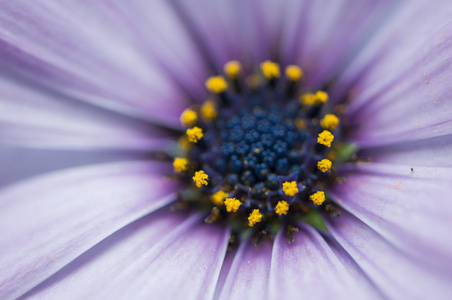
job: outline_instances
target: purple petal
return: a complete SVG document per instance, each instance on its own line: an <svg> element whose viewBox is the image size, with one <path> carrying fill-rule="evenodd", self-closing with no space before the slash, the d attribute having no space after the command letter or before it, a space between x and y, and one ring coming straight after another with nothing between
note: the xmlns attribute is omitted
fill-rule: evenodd
<svg viewBox="0 0 452 300"><path fill-rule="evenodd" d="M416 167L413 173L409 167L384 164L370 163L348 165L343 172L346 179L344 183L335 185L330 194L344 207L388 241L413 256L417 256L419 260L433 264L441 264L443 268L452 268L452 241L446 237L450 235L450 221L452 217L452 203L447 195L452 195L452 186L449 181L452 176L452 169L446 168L432 168Z"/></svg>
<svg viewBox="0 0 452 300"><path fill-rule="evenodd" d="M367 72L367 76L353 90L352 100L345 117L354 125L359 125L349 139L360 146L365 147L430 138L445 135L452 133L452 124L450 116L452 112L452 102L448 100L452 95L452 88L450 84L452 57L450 50L452 43L452 24L431 31L427 39L423 39L424 35L416 35L417 40L421 39L425 44L421 45L410 45L414 49L408 49L405 53L397 52L393 53L400 62L394 62L392 55L375 69ZM452 12L451 8L448 17Z"/></svg>
<svg viewBox="0 0 452 300"><path fill-rule="evenodd" d="M268 288L268 279L270 271L270 267L272 251L272 243L269 241L263 241L256 247L253 241L247 240L241 244L235 256L227 278L220 296L219 299L266 299Z"/></svg>
<svg viewBox="0 0 452 300"><path fill-rule="evenodd" d="M329 218L326 222L329 229L333 236L357 263L373 283L382 291L384 298L391 299L446 299L450 296L452 289L450 282L452 278L450 270L445 271L440 268L431 266L418 257L414 257L399 249L364 223L352 215L342 209L338 208L342 216ZM427 253L428 257L434 253ZM447 239L449 235L443 237Z"/></svg>
<svg viewBox="0 0 452 300"><path fill-rule="evenodd" d="M300 299L301 294L305 299L372 299L380 297L356 266L351 263L345 251L336 245L334 251L318 232L309 226L299 225L299 232L294 235L294 243L289 243L288 237L281 230L274 243L269 285L270 291L269 299Z"/></svg>
<svg viewBox="0 0 452 300"><path fill-rule="evenodd" d="M145 253L168 235L168 231L161 229L166 228L171 229L176 228L186 217L186 213L180 211L174 212L167 208L145 216L141 219L134 222L114 233L78 257L73 261L48 279L29 292L25 294L25 298L31 296L43 299L56 299L60 298L69 299L85 299L92 298L97 294L102 291L107 284L115 277L124 271Z"/></svg>
<svg viewBox="0 0 452 300"><path fill-rule="evenodd" d="M146 252L108 285L104 287L104 292L98 297L104 299L121 298L146 299L152 295L160 299L211 299L214 293L216 284L227 248L229 237L229 227L203 223L204 216L198 214L193 216L169 234L166 238Z"/></svg>
<svg viewBox="0 0 452 300"><path fill-rule="evenodd" d="M375 1L361 1L357 2L349 0L335 1L298 1L288 1L283 19L281 50L284 63L289 64L295 63L300 65L306 73L306 83L315 87L319 87L338 74L339 70L346 61L351 59L360 43L369 38L377 21L381 23L381 18L387 14L388 10L387 3Z"/></svg>
<svg viewBox="0 0 452 300"><path fill-rule="evenodd" d="M173 126L179 126L179 114L187 104L185 94L149 54L144 51L137 51L136 45L130 40L132 36L126 30L123 21L119 21L108 5L101 2L91 3L76 1L57 2L41 1L31 3L24 0L11 2L1 2L0 7L0 63L7 68L18 72L76 98L116 111ZM190 47L181 41L179 48Z"/></svg>
<svg viewBox="0 0 452 300"><path fill-rule="evenodd" d="M120 115L110 113L102 109L97 109L41 87L29 84L26 80L3 75L0 79L0 138L2 142L14 144L44 148L63 149L107 149L111 150L116 149L149 151L165 149L172 142L170 138L163 136L165 132L147 124L125 118Z"/></svg>
<svg viewBox="0 0 452 300"><path fill-rule="evenodd" d="M112 233L139 218L161 207L174 200L176 184L162 178L163 174L170 171L170 164L141 162L98 165L54 173L4 190L0 195L2 206L0 213L0 228L3 228L0 243L0 270L1 298L14 298L26 292Z"/></svg>

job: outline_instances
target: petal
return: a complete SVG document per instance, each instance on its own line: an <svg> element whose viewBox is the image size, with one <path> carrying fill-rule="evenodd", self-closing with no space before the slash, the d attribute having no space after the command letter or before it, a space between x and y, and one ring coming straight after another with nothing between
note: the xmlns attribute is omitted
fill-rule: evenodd
<svg viewBox="0 0 452 300"><path fill-rule="evenodd" d="M96 152L66 151L50 150L23 148L5 146L0 145L0 173L0 188L6 185L38 175L49 172L78 166L109 162L120 161L142 160L147 159L146 154L137 154L118 152Z"/></svg>
<svg viewBox="0 0 452 300"><path fill-rule="evenodd" d="M98 296L102 299L123 298L145 299L152 295L160 299L211 299L214 293L216 284L227 248L229 237L229 228L212 224L206 224L203 220L204 216L197 214L190 218L173 231L162 241L150 249L105 287L103 293Z"/></svg>
<svg viewBox="0 0 452 300"><path fill-rule="evenodd" d="M126 114L163 123L172 126L179 126L179 114L187 103L184 93L168 76L152 57L144 51L138 51L123 23L117 20L117 16L112 13L110 6L103 2L87 3L77 1L55 2L41 0L32 4L25 0L11 2L1 2L0 7L0 63L8 69L18 72L77 99ZM186 45L180 43L181 49Z"/></svg>
<svg viewBox="0 0 452 300"><path fill-rule="evenodd" d="M162 178L163 174L170 171L170 164L140 162L98 165L60 172L11 187L0 194L1 209L0 214L0 227L4 229L0 241L0 270L1 298L14 298L26 292L66 265L75 258L117 230L150 212L167 204L175 199L176 184Z"/></svg>
<svg viewBox="0 0 452 300"><path fill-rule="evenodd" d="M344 183L335 185L330 193L338 203L358 218L384 239L424 264L429 264L439 269L452 270L452 240L447 238L450 234L450 228L452 216L452 204L447 195L452 195L452 187L451 183L452 169L446 168L434 168L416 167L413 173L409 167L374 163L365 164L364 163L345 166L342 175L346 178Z"/></svg>
<svg viewBox="0 0 452 300"><path fill-rule="evenodd" d="M172 142L170 137L163 137L166 132L143 122L135 121L113 113L87 105L42 87L32 84L23 78L0 74L0 81L0 137L1 141L6 143L43 148L88 150L97 149L115 149L148 151L153 150L163 150Z"/></svg>
<svg viewBox="0 0 452 300"><path fill-rule="evenodd" d="M288 238L281 229L274 243L269 285L270 291L269 299L300 299L300 295L307 299L379 299L380 297L356 266L349 262L346 252L335 246L335 252L319 233L309 226L299 224L299 232L294 234L294 242L290 244Z"/></svg>
<svg viewBox="0 0 452 300"><path fill-rule="evenodd" d="M422 261L398 250L394 245L389 242L371 228L352 215L338 207L341 216L329 218L326 222L328 228L333 236L358 264L368 276L383 293L385 299L447 299L452 290L450 285L451 277L450 270L446 273L439 269L433 268Z"/></svg>
<svg viewBox="0 0 452 300"><path fill-rule="evenodd" d="M331 2L326 0L314 1L298 1L294 0L287 3L283 21L281 48L284 63L289 64L295 63L300 65L306 73L305 83L316 88L320 88L333 78L338 75L339 71L355 54L360 45L373 34L374 27L384 19L391 7L388 3L377 1L360 1L344 0Z"/></svg>
<svg viewBox="0 0 452 300"><path fill-rule="evenodd" d="M448 135L414 141L393 144L368 148L360 151L360 156L366 158L371 158L371 161L380 163L406 165L413 168L413 170L417 170L417 167L452 167L452 160L449 159L452 157L452 134Z"/></svg>
<svg viewBox="0 0 452 300"><path fill-rule="evenodd" d="M349 140L363 147L403 142L436 137L452 133L452 121L450 117L452 106L449 99L452 95L452 89L449 82L452 75L451 67L452 63L452 56L449 50L452 44L452 22L446 26L430 32L428 39L422 39L423 35L415 37L424 41L423 47L415 47L416 52L406 51L403 59L399 57L400 63L395 63L389 58L390 65L384 63L375 70L368 72L365 83L362 83L353 90L352 100L345 118L355 127Z"/></svg>
<svg viewBox="0 0 452 300"><path fill-rule="evenodd" d="M168 235L168 231L162 228L169 229L176 228L186 217L186 213L180 211L174 212L167 208L163 208L136 221L124 227L106 238L82 254L70 263L33 289L24 295L23 298L32 297L43 299L85 299L92 298L97 294L102 291L107 284L115 277L125 270L137 260L145 253Z"/></svg>
<svg viewBox="0 0 452 300"><path fill-rule="evenodd" d="M219 299L266 299L268 288L268 279L270 271L271 256L272 250L272 243L269 241L263 241L257 246L255 246L253 241L249 239L241 244L235 256L231 267Z"/></svg>

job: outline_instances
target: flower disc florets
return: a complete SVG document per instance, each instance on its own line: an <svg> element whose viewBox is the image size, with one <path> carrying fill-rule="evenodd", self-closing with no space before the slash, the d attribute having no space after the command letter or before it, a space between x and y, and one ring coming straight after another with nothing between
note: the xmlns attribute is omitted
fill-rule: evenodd
<svg viewBox="0 0 452 300"><path fill-rule="evenodd" d="M225 66L226 78L219 76L208 78L205 86L214 96L199 106L194 106L184 111L180 121L187 127L185 138L191 143L184 146L180 156L175 158L175 172L180 180L186 180L190 187L181 196L181 200L201 208L211 209L211 214L206 220L211 223L222 218L230 220L234 230L240 232L252 226L257 231L268 231L281 225L287 226L324 206L325 196L324 191L325 183L333 178L334 156L333 144L337 141L339 118L327 108L328 93L321 91L311 93L296 93L304 72L298 66L288 66L285 73L287 78L280 79L279 64L267 61L261 64L260 74L251 75L246 85L242 79L240 63L233 61Z"/></svg>

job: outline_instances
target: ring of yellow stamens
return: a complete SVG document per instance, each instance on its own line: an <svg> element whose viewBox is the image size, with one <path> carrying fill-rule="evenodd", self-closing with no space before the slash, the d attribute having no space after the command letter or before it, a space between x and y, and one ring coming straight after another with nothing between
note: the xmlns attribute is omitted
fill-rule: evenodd
<svg viewBox="0 0 452 300"><path fill-rule="evenodd" d="M254 209L251 214L250 214L248 218L249 224L250 227L254 226L257 223L261 222L262 218L262 214L259 211L259 209Z"/></svg>
<svg viewBox="0 0 452 300"><path fill-rule="evenodd" d="M289 182L284 182L282 188L284 192L287 196L291 196L291 197L295 195L299 191L297 185L296 181L291 181Z"/></svg>
<svg viewBox="0 0 452 300"><path fill-rule="evenodd" d="M224 202L224 204L226 207L227 212L237 212L242 203L238 200L235 198L226 198Z"/></svg>
<svg viewBox="0 0 452 300"><path fill-rule="evenodd" d="M320 121L320 125L325 129L332 131L333 130L338 126L339 122L339 118L333 114L326 114L322 120Z"/></svg>
<svg viewBox="0 0 452 300"><path fill-rule="evenodd" d="M292 81L297 81L301 79L303 75L303 72L301 68L295 65L288 65L285 70L285 74L288 79Z"/></svg>
<svg viewBox="0 0 452 300"><path fill-rule="evenodd" d="M277 78L280 76L280 71L279 64L272 62L267 60L260 64L260 67L263 74L265 78L269 79L269 80Z"/></svg>
<svg viewBox="0 0 452 300"><path fill-rule="evenodd" d="M194 176L192 178L198 188L202 187L204 185L206 186L208 183L208 175L202 170L195 172Z"/></svg>
<svg viewBox="0 0 452 300"><path fill-rule="evenodd" d="M316 205L321 205L325 200L325 195L323 191L320 191L313 194L309 197L312 202Z"/></svg>
<svg viewBox="0 0 452 300"><path fill-rule="evenodd" d="M203 119L207 121L211 121L215 119L217 116L217 111L214 102L211 100L206 100L202 105L200 109L200 112Z"/></svg>
<svg viewBox="0 0 452 300"><path fill-rule="evenodd" d="M228 86L226 80L221 76L212 76L207 79L205 84L208 91L219 94L220 93L224 92L227 88Z"/></svg>
<svg viewBox="0 0 452 300"><path fill-rule="evenodd" d="M322 172L326 172L331 169L332 165L332 162L328 159L323 159L317 163L317 165L318 169Z"/></svg>
<svg viewBox="0 0 452 300"><path fill-rule="evenodd" d="M176 173L180 173L186 171L189 163L188 159L184 158L182 158L176 157L173 162L174 172Z"/></svg>
<svg viewBox="0 0 452 300"><path fill-rule="evenodd" d="M318 143L325 146L330 147L331 147L331 144L334 139L334 136L329 131L325 130L324 131L320 133L318 137L317 142Z"/></svg>
<svg viewBox="0 0 452 300"><path fill-rule="evenodd" d="M180 117L181 124L184 126L192 126L196 124L198 120L198 117L196 112L188 108L182 112L182 113Z"/></svg>
<svg viewBox="0 0 452 300"><path fill-rule="evenodd" d="M215 193L216 194L211 195L211 200L215 205L220 206L224 204L224 201L228 194L225 192L221 190L220 190Z"/></svg>
<svg viewBox="0 0 452 300"><path fill-rule="evenodd" d="M275 212L279 215L286 215L289 209L289 204L285 201L283 200L278 202L275 208Z"/></svg>
<svg viewBox="0 0 452 300"><path fill-rule="evenodd" d="M241 71L241 64L237 61L230 61L224 65L224 71L225 73L229 78L236 79L239 75Z"/></svg>
<svg viewBox="0 0 452 300"><path fill-rule="evenodd" d="M186 130L186 134L189 141L193 143L197 143L203 136L203 132L202 129L196 126L194 127Z"/></svg>

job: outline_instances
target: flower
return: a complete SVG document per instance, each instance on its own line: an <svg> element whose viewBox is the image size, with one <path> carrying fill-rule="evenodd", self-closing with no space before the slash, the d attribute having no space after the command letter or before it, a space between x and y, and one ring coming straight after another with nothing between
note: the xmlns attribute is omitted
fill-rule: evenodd
<svg viewBox="0 0 452 300"><path fill-rule="evenodd" d="M2 142L31 147L102 153L118 161L55 171L5 188L0 195L2 206L0 213L0 298L142 298L227 299L262 298L277 299L374 298L412 299L419 298L447 298L450 294L452 245L450 241L451 193L451 62L451 5L446 1L413 2L355 1L262 1L76 1L16 1L0 3L0 137ZM295 64L302 67L304 84L314 91L328 90L329 102L344 106L344 137L361 149L355 162L341 166L339 182L328 185L327 192L334 202L323 216L328 232L300 222L291 232L295 242L289 243L285 230L280 230L273 242L263 239L257 248L250 238L228 251L229 227L219 222L204 224L204 214L169 209L184 188L179 182L162 176L173 172L173 162L157 154L169 150L180 132L180 114L190 105L205 100L207 93L204 83L208 77L219 74L225 63L234 60L243 62L243 72L250 72L269 59L277 59L282 65ZM326 97L322 93L304 97L312 105ZM254 210L249 223L257 226L263 216ZM270 64L269 79L283 73ZM215 117L210 103L208 116ZM325 200L318 193L316 202ZM347 98L347 103L334 103Z"/></svg>

